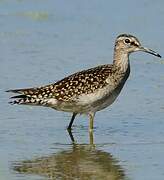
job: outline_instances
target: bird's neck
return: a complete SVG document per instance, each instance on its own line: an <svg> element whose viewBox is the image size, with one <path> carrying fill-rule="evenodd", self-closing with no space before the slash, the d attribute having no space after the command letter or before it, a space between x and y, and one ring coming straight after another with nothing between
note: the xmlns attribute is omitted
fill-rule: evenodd
<svg viewBox="0 0 164 180"><path fill-rule="evenodd" d="M130 65L129 60L129 54L128 53L123 51L119 49L120 50L115 49L114 54L114 58L113 63L115 66L115 67L119 68L120 71L125 72L126 72L126 71Z"/></svg>

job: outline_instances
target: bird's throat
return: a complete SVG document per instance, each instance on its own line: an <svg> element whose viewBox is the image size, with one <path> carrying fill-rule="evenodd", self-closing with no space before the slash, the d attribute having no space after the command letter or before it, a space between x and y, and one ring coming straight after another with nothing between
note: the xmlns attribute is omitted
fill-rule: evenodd
<svg viewBox="0 0 164 180"><path fill-rule="evenodd" d="M128 68L130 64L129 63L129 54L125 52L123 52L116 50L114 54L114 59L113 64L117 67L123 72L127 72L126 71Z"/></svg>

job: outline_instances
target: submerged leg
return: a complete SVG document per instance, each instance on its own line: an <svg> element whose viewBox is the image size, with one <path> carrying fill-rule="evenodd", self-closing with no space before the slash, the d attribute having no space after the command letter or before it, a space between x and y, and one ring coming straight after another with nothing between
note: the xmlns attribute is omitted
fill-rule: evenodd
<svg viewBox="0 0 164 180"><path fill-rule="evenodd" d="M89 139L90 145L94 145L94 142L93 131L89 131Z"/></svg>
<svg viewBox="0 0 164 180"><path fill-rule="evenodd" d="M71 129L67 129L70 137L73 144L75 143L75 140L73 135Z"/></svg>
<svg viewBox="0 0 164 180"><path fill-rule="evenodd" d="M94 119L95 113L91 113L89 114L90 126L89 127L89 131L93 131L94 121Z"/></svg>
<svg viewBox="0 0 164 180"><path fill-rule="evenodd" d="M72 125L77 114L75 113L73 113L71 120L67 128L67 130L69 130L70 131L72 127Z"/></svg>

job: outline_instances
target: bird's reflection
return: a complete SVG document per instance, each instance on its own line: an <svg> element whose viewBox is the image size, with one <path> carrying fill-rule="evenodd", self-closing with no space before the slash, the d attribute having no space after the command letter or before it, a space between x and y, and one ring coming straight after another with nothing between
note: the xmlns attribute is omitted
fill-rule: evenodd
<svg viewBox="0 0 164 180"><path fill-rule="evenodd" d="M97 149L95 145L91 141L91 143L86 145L73 143L69 149L58 152L47 157L42 157L15 163L13 167L14 170L20 173L26 174L43 176L47 178L52 180L61 179L74 180L72 179L88 180L92 179L96 180L122 180L126 179L124 171L120 165L119 165L117 160L109 153ZM90 140L93 141L93 134L89 134L91 135ZM74 141L73 134L72 136Z"/></svg>

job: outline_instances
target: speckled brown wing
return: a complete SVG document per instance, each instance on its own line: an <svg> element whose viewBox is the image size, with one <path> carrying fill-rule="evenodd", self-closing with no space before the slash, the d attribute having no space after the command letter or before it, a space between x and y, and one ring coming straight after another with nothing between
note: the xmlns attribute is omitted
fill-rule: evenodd
<svg viewBox="0 0 164 180"><path fill-rule="evenodd" d="M97 89L101 88L105 86L107 82L105 81L106 79L112 71L112 65L102 65L95 68L93 68L79 72L78 72L67 77L53 84L48 85L41 87L34 88L24 89L9 90L8 92L18 93L22 95L14 96L11 98L21 98L21 99L14 101L12 101L12 103L17 104L42 104L43 100L43 99L54 98L60 101L66 101L66 102L71 100L71 98L82 94L86 94L93 93Z"/></svg>
<svg viewBox="0 0 164 180"><path fill-rule="evenodd" d="M54 95L56 99L64 101L68 101L73 97L77 95L93 93L95 90L104 87L106 84L106 79L109 75L110 72L111 74L111 69L112 69L111 65L103 65L95 68L93 68L76 73L65 78L60 81L59 81L54 84L43 88L45 88L50 87L49 92L53 92L51 93L53 94L50 93L50 96ZM52 88L51 86L52 86L54 87Z"/></svg>

